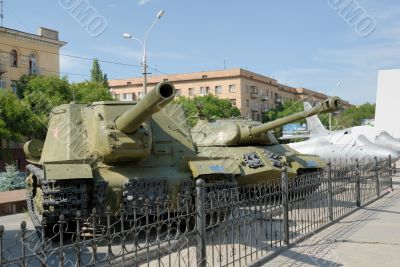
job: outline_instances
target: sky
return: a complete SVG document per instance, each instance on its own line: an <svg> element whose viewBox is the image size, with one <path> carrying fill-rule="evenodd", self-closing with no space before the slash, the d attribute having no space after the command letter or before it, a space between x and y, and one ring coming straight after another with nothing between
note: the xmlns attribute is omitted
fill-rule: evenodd
<svg viewBox="0 0 400 267"><path fill-rule="evenodd" d="M378 70L400 68L400 2L396 0L310 0L306 1L284 0L218 0L35 0L4 0L4 26L35 34L39 26L59 30L61 40L68 42L61 50L61 54L100 60L101 67L111 80L142 76L140 64L143 50L136 40L122 38L123 33L128 32L141 40L161 9L166 13L157 21L148 36L147 42L148 64L153 74L191 72L241 67L276 79L280 82L295 87L303 87L338 96L355 104L375 102ZM92 61L68 56L60 56L61 73L72 81L88 80ZM87 19L80 18L78 6L90 11Z"/></svg>

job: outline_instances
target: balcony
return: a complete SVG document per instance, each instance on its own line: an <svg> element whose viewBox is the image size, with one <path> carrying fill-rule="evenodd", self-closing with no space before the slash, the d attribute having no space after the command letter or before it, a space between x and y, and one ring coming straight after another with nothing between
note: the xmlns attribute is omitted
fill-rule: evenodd
<svg viewBox="0 0 400 267"><path fill-rule="evenodd" d="M262 95L261 97L261 101L268 101L269 99L270 98L266 95Z"/></svg>
<svg viewBox="0 0 400 267"><path fill-rule="evenodd" d="M255 99L258 98L258 93L256 92L251 92L251 98Z"/></svg>
<svg viewBox="0 0 400 267"><path fill-rule="evenodd" d="M250 109L252 110L250 111L257 112L259 111L259 107L256 105L252 106L251 107Z"/></svg>
<svg viewBox="0 0 400 267"><path fill-rule="evenodd" d="M7 69L7 65L2 63L0 63L0 74L3 74L7 72L8 70Z"/></svg>
<svg viewBox="0 0 400 267"><path fill-rule="evenodd" d="M29 75L40 75L41 73L41 69L37 67L33 67L35 68L30 68L29 71Z"/></svg>
<svg viewBox="0 0 400 267"><path fill-rule="evenodd" d="M7 84L5 80L0 80L0 88L2 89L6 89L7 88Z"/></svg>

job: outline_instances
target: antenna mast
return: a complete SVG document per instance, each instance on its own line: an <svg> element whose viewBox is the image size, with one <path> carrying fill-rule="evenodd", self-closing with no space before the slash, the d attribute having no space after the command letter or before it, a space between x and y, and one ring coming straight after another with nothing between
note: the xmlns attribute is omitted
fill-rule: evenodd
<svg viewBox="0 0 400 267"><path fill-rule="evenodd" d="M0 0L0 15L1 23L1 27L3 27L4 14L3 10L4 12L3 7L4 1L2 0Z"/></svg>

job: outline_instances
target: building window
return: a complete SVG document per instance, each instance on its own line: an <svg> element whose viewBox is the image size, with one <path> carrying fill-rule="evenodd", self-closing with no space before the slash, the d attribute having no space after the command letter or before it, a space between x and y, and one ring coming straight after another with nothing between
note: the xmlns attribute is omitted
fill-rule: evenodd
<svg viewBox="0 0 400 267"><path fill-rule="evenodd" d="M260 116L257 112L256 117L257 121L261 120L260 119Z"/></svg>
<svg viewBox="0 0 400 267"><path fill-rule="evenodd" d="M35 54L31 54L29 57L29 74L32 75L39 75L39 70L37 66L37 59Z"/></svg>
<svg viewBox="0 0 400 267"><path fill-rule="evenodd" d="M181 95L181 90L180 89L176 89L175 92L175 96L178 97Z"/></svg>
<svg viewBox="0 0 400 267"><path fill-rule="evenodd" d="M230 101L232 105L232 106L236 106L236 99L230 99Z"/></svg>
<svg viewBox="0 0 400 267"><path fill-rule="evenodd" d="M142 93L144 92L138 92L138 100L144 99L143 98L144 94Z"/></svg>
<svg viewBox="0 0 400 267"><path fill-rule="evenodd" d="M250 92L253 94L258 94L258 88L255 86L250 86Z"/></svg>
<svg viewBox="0 0 400 267"><path fill-rule="evenodd" d="M193 96L194 94L194 88L189 88L188 90L188 94L189 96Z"/></svg>
<svg viewBox="0 0 400 267"><path fill-rule="evenodd" d="M229 93L235 93L236 91L236 85L235 84L231 84L230 86L229 84Z"/></svg>
<svg viewBox="0 0 400 267"><path fill-rule="evenodd" d="M128 86L132 84L131 82L127 82L127 84Z"/></svg>
<svg viewBox="0 0 400 267"><path fill-rule="evenodd" d="M246 107L250 107L249 106L250 101L247 99L246 100Z"/></svg>
<svg viewBox="0 0 400 267"><path fill-rule="evenodd" d="M205 95L206 93L206 87L200 87L200 93L201 95Z"/></svg>
<svg viewBox="0 0 400 267"><path fill-rule="evenodd" d="M253 101L251 103L251 110L254 111L258 111L259 107L257 102Z"/></svg>
<svg viewBox="0 0 400 267"><path fill-rule="evenodd" d="M218 85L216 86L215 87L215 94L221 94L223 90L222 91L222 86Z"/></svg>
<svg viewBox="0 0 400 267"><path fill-rule="evenodd" d="M114 94L114 99L116 100L120 100L120 94Z"/></svg>
<svg viewBox="0 0 400 267"><path fill-rule="evenodd" d="M17 81L16 80L12 80L11 83L11 89L13 92L14 93L18 92L17 91Z"/></svg>
<svg viewBox="0 0 400 267"><path fill-rule="evenodd" d="M11 67L18 67L18 55L16 50L12 50L11 53L10 60L11 58Z"/></svg>
<svg viewBox="0 0 400 267"><path fill-rule="evenodd" d="M122 96L122 101L132 101L133 95L132 93L123 93Z"/></svg>

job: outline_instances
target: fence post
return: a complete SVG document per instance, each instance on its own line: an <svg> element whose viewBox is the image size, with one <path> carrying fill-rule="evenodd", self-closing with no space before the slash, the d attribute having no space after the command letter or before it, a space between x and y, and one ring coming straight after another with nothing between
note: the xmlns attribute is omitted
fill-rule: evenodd
<svg viewBox="0 0 400 267"><path fill-rule="evenodd" d="M197 263L197 267L206 267L207 262L206 261L206 250L205 233L206 224L205 201L205 181L202 179L198 179L196 182L196 219L197 241L196 251Z"/></svg>
<svg viewBox="0 0 400 267"><path fill-rule="evenodd" d="M328 165L328 202L329 220L332 221L333 219L333 196L332 179L332 170L331 161L329 161L327 165Z"/></svg>
<svg viewBox="0 0 400 267"><path fill-rule="evenodd" d="M3 247L3 242L4 226L2 225L0 225L0 266L3 266L2 261L3 263L3 253L2 255Z"/></svg>
<svg viewBox="0 0 400 267"><path fill-rule="evenodd" d="M288 216L289 212L288 208L289 208L288 204L289 200L288 176L286 167L282 167L281 174L282 190L282 194L283 214L283 226L284 234L283 232L284 243L289 246L289 220Z"/></svg>
<svg viewBox="0 0 400 267"><path fill-rule="evenodd" d="M388 158L389 175L389 182L390 190L393 190L392 175L392 157L390 154Z"/></svg>
<svg viewBox="0 0 400 267"><path fill-rule="evenodd" d="M376 187L376 192L378 198L380 195L380 188L379 175L378 164L378 160L376 156L374 157L375 161L375 173L376 185L375 183Z"/></svg>
<svg viewBox="0 0 400 267"><path fill-rule="evenodd" d="M360 181L361 177L359 165L359 161L360 160L356 159L356 182L355 186L356 194L356 206L359 207L361 206L361 198Z"/></svg>

